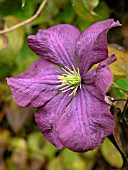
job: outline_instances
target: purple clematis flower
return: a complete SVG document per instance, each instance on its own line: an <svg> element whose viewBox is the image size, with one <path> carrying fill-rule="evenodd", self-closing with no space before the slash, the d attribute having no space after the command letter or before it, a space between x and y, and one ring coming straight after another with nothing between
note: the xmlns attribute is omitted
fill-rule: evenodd
<svg viewBox="0 0 128 170"><path fill-rule="evenodd" d="M36 35L30 35L28 38L28 46L41 57L31 65L27 71L13 78L7 78L7 81L10 87L15 102L24 107L36 107L35 119L39 128L46 138L53 144L59 148L67 147L71 150L81 152L93 149L100 145L103 141L105 137L112 133L114 128L114 120L109 110L110 103L105 95L107 90L111 83L112 79L112 74L109 68L109 64L113 63L116 59L114 55L108 57L107 40L107 33L110 28L120 26L119 21L115 22L112 18L104 21L95 23L83 31L82 33L74 26L66 24L62 24L54 26L46 30L39 30ZM91 71L89 71L92 66L99 63L98 67Z"/></svg>

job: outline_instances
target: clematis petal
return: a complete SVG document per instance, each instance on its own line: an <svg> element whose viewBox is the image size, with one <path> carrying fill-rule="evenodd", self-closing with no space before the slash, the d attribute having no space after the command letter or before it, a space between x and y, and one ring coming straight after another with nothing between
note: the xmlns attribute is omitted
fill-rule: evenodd
<svg viewBox="0 0 128 170"><path fill-rule="evenodd" d="M65 110L64 114L61 117L57 125L57 130L62 144L66 147L73 151L82 152L87 151L93 149L97 147L103 142L104 138L112 133L114 126L114 120L110 112L106 103L101 102L86 90L82 88L81 90L78 90L77 94L69 104Z"/></svg>
<svg viewBox="0 0 128 170"><path fill-rule="evenodd" d="M107 40L107 33L109 29L113 27L120 26L120 25L119 21L115 22L113 19L109 19L104 21L98 22L92 25L86 29L85 30L80 36L78 39L76 47L76 52L78 56L78 60L80 71L81 69L81 74L85 74L93 65L98 63L107 58L108 57Z"/></svg>
<svg viewBox="0 0 128 170"><path fill-rule="evenodd" d="M100 63L96 69L88 73L87 74L84 79L83 81L84 81L86 89L94 96L101 101L104 101L108 103L109 105L110 103L107 99L105 95L112 81L112 72L110 70L109 65L115 61L116 59L117 58L113 55L111 56L105 60ZM90 84L87 82L91 82Z"/></svg>
<svg viewBox="0 0 128 170"><path fill-rule="evenodd" d="M62 74L62 71L51 63L41 58L39 59L33 63L27 71L15 77L11 78L7 78L7 82L10 87L12 94L13 97L16 103L17 103L21 106L26 107L26 106L31 107L38 107L43 105L57 94L58 90L57 85L58 85L57 80L57 75Z"/></svg>
<svg viewBox="0 0 128 170"><path fill-rule="evenodd" d="M95 79L95 83L96 87L100 90L102 94L105 94L112 81L112 76L113 78L112 72L110 70L109 65L115 61L116 59L116 58L113 54L112 56L108 58L99 64L99 66L98 66L96 75Z"/></svg>
<svg viewBox="0 0 128 170"><path fill-rule="evenodd" d="M95 70L92 70L88 72L83 76L82 77L82 81L83 85L87 86L85 85L91 85L95 83L95 78L97 69L93 69Z"/></svg>
<svg viewBox="0 0 128 170"><path fill-rule="evenodd" d="M56 129L57 124L60 117L62 115L67 104L70 102L71 98L71 97L67 95L69 95L68 91L67 93L60 93L60 94L56 96L51 100L43 107L38 108L36 113L35 115L35 119L38 126L41 131L47 139L49 141L60 149L64 147L59 138Z"/></svg>
<svg viewBox="0 0 128 170"><path fill-rule="evenodd" d="M76 62L75 56L75 52L76 40L80 34L80 32L75 26L66 24L59 24L61 25L54 26L46 30L39 30L37 34L35 35L30 35L28 38L28 44L31 49L37 54L45 59L50 61L61 66L68 66L70 69L72 64L75 66Z"/></svg>

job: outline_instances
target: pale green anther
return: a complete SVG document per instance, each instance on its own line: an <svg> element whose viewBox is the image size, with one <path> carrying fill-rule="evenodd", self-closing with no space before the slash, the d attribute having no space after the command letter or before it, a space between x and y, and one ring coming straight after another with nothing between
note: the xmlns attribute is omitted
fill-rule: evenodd
<svg viewBox="0 0 128 170"><path fill-rule="evenodd" d="M64 67L67 69L62 68L62 70L66 73L61 75L62 76L58 76L58 78L59 80L57 81L62 83L63 84L57 86L60 88L60 91L65 92L71 90L72 90L72 93L69 95L75 95L78 88L80 86L81 89L81 78L79 70L79 68L75 69L75 68L72 64L72 69L74 70L72 70L66 66Z"/></svg>

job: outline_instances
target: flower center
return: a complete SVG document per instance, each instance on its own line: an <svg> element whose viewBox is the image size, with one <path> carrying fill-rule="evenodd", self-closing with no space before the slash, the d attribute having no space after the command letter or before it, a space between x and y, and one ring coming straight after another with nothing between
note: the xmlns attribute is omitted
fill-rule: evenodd
<svg viewBox="0 0 128 170"><path fill-rule="evenodd" d="M81 78L79 70L79 68L75 69L76 68L72 65L73 70L72 70L66 66L64 67L67 69L61 68L65 73L65 74L60 75L62 76L58 76L59 81L57 81L63 83L60 85L57 86L60 88L60 91L65 92L71 90L72 90L72 93L69 95L75 95L78 88L80 86L81 89Z"/></svg>

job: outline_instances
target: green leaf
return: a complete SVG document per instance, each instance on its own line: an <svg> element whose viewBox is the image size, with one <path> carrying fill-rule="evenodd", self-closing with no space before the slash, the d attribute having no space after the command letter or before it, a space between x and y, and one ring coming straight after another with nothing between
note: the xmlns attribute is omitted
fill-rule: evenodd
<svg viewBox="0 0 128 170"><path fill-rule="evenodd" d="M26 1L27 0L22 0L22 10L24 8Z"/></svg>
<svg viewBox="0 0 128 170"><path fill-rule="evenodd" d="M20 137L13 137L13 139L12 137L10 141L9 148L11 150L15 150L13 151L17 150L22 151L26 151L27 149L27 145L26 140Z"/></svg>
<svg viewBox="0 0 128 170"><path fill-rule="evenodd" d="M45 28L49 27L58 23L57 20L58 22L58 16L60 17L61 14L59 10L60 10L58 6L56 3L56 1L50 0L48 0L47 4L43 10L42 11L40 15L40 16L37 17L33 22L28 25L30 26L35 25L39 27L34 28L34 33L33 31L34 35L38 30L39 29ZM29 33L32 33L33 30L29 30L28 34ZM61 7L61 10L63 10L63 7L65 9L64 7L66 4L65 5ZM60 4L63 0L60 0L59 3ZM60 25L60 22L64 22L63 21L59 21L59 23ZM35 8L34 6L33 8Z"/></svg>
<svg viewBox="0 0 128 170"><path fill-rule="evenodd" d="M124 78L120 78L120 79L116 81L116 84L120 87L126 90L128 90L128 81Z"/></svg>
<svg viewBox="0 0 128 170"><path fill-rule="evenodd" d="M110 14L110 10L105 1L100 1L98 5L94 10L99 16L100 20L104 20L109 18Z"/></svg>
<svg viewBox="0 0 128 170"><path fill-rule="evenodd" d="M5 79L8 75L10 72L14 70L15 66L13 65L10 66L10 64L9 66L7 62L7 64L3 63L4 64L0 64L0 78Z"/></svg>
<svg viewBox="0 0 128 170"><path fill-rule="evenodd" d="M28 147L30 151L30 157L33 157L31 158L35 157L40 158L44 158L42 156L41 145L43 141L44 143L44 138L42 134L38 131L36 131L32 133L28 136Z"/></svg>
<svg viewBox="0 0 128 170"><path fill-rule="evenodd" d="M128 91L128 82L125 78L121 78L115 82L114 81L114 85L120 88L124 88L123 89ZM124 91L117 88L114 88L114 92L117 93L115 94L121 98L124 98L125 96L125 92Z"/></svg>
<svg viewBox="0 0 128 170"><path fill-rule="evenodd" d="M11 15L21 8L21 2L18 0L17 1L13 0L0 0L0 17L5 17L3 16Z"/></svg>
<svg viewBox="0 0 128 170"><path fill-rule="evenodd" d="M28 19L29 18L33 16L38 8L40 3L41 3L41 0L40 1L34 0L35 1L25 0L21 0L20 7L16 10L13 12L13 14L22 20ZM22 5L22 9L21 7Z"/></svg>
<svg viewBox="0 0 128 170"><path fill-rule="evenodd" d="M1 46L3 43L3 45L0 49L0 67L3 64L11 65L15 63L15 60L21 49L24 41L24 30L22 26L21 28L19 28L13 31L6 33L4 39L3 39L1 34L0 38L0 42ZM16 24L20 22L19 21L16 17L12 16L8 16L4 18L5 23L4 25L5 29L11 27L11 26ZM5 41L6 39L6 43Z"/></svg>
<svg viewBox="0 0 128 170"><path fill-rule="evenodd" d="M42 158L47 157L49 159L53 158L58 149L50 143L46 141L41 133L42 132L36 131L34 132L32 132L28 137L28 145L30 152L30 157L35 158L35 157L37 158L44 159Z"/></svg>
<svg viewBox="0 0 128 170"><path fill-rule="evenodd" d="M10 131L6 130L8 129L4 129L2 130L1 128L0 133L0 145L3 144L4 144L4 145L9 143L10 139Z"/></svg>
<svg viewBox="0 0 128 170"><path fill-rule="evenodd" d="M12 153L11 154L10 159L8 156L8 161L10 162L7 162L8 166L7 170L8 169L9 170L16 170L18 167L18 170L20 170L24 169L27 159L28 152L27 151L27 144L26 140L20 137L12 137L10 141L10 143L9 148ZM11 165L11 169L10 167Z"/></svg>
<svg viewBox="0 0 128 170"><path fill-rule="evenodd" d="M84 22L86 21L84 20L78 16L76 22L76 26L80 29L81 33L83 31L93 23L89 21Z"/></svg>
<svg viewBox="0 0 128 170"><path fill-rule="evenodd" d="M98 5L99 1L100 0L90 0L92 1L88 0L78 0L80 1L76 0L71 0L72 4L73 7L76 13L83 19L87 21L94 22L97 17L98 19L98 15L94 12L94 8Z"/></svg>
<svg viewBox="0 0 128 170"><path fill-rule="evenodd" d="M83 2L86 6L87 3L89 9L92 10L99 4L99 0L83 0Z"/></svg>
<svg viewBox="0 0 128 170"><path fill-rule="evenodd" d="M65 170L61 162L60 157L57 157L53 158L53 159L49 161L47 168L47 170Z"/></svg>
<svg viewBox="0 0 128 170"><path fill-rule="evenodd" d="M108 48L109 56L113 55L111 54L115 54L115 55L117 59L117 61L110 65L110 67L112 71L113 74L119 76L127 76L128 74L128 51L124 49L120 48L120 46L116 45L116 47L112 46L113 45L108 45Z"/></svg>
<svg viewBox="0 0 128 170"><path fill-rule="evenodd" d="M46 142L43 148L42 149L42 154L46 156L48 159L52 159L55 155L55 154L58 150L59 149L50 143L51 142L46 141Z"/></svg>
<svg viewBox="0 0 128 170"><path fill-rule="evenodd" d="M14 76L21 73L22 72L26 71L31 64L37 59L40 58L28 47L26 38L25 37L25 41L22 49L17 57L15 61L16 63L17 68L12 72L12 76Z"/></svg>
<svg viewBox="0 0 128 170"><path fill-rule="evenodd" d="M113 90L117 96L121 98L122 99L124 99L125 95L125 93L123 91L116 88L113 88Z"/></svg>
<svg viewBox="0 0 128 170"><path fill-rule="evenodd" d="M63 164L64 169L69 170L83 170L87 169L88 170L86 164L85 160L82 159L79 153L75 153L67 149L64 149L60 154L62 164Z"/></svg>
<svg viewBox="0 0 128 170"><path fill-rule="evenodd" d="M108 138L106 138L104 142L101 146L101 152L106 161L113 167L118 168L120 168L122 166L123 162L123 161L122 157L120 153L113 144L113 142L112 144Z"/></svg>
<svg viewBox="0 0 128 170"><path fill-rule="evenodd" d="M57 7L61 8L59 9L64 9L67 4L69 0L61 0L57 1L59 0L54 0L55 3ZM51 0L51 1L52 1L53 0Z"/></svg>
<svg viewBox="0 0 128 170"><path fill-rule="evenodd" d="M59 16L57 18L57 22L58 24L62 22L64 23L71 24L75 16L75 13L69 0L69 3L65 6L64 10L60 13L59 12Z"/></svg>
<svg viewBox="0 0 128 170"><path fill-rule="evenodd" d="M92 170L97 160L97 159L99 152L99 147L93 150L88 151L84 153L83 154L86 164L86 170Z"/></svg>

